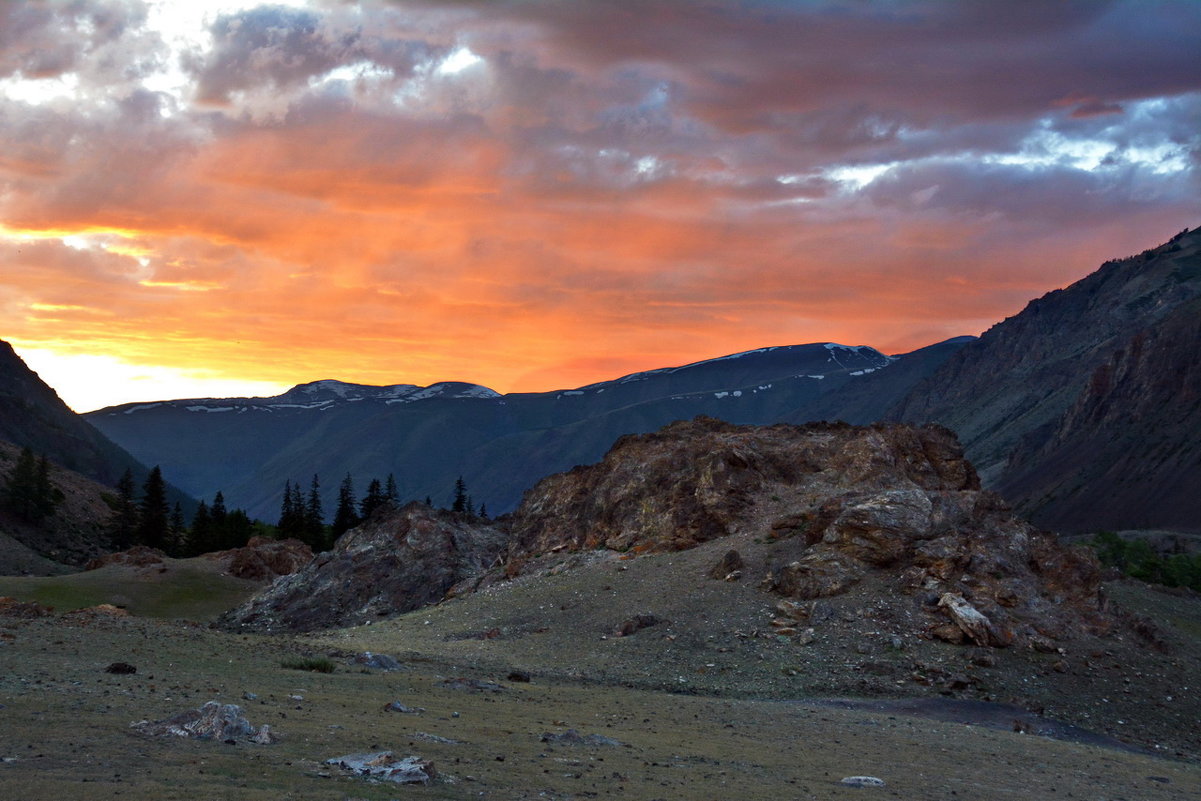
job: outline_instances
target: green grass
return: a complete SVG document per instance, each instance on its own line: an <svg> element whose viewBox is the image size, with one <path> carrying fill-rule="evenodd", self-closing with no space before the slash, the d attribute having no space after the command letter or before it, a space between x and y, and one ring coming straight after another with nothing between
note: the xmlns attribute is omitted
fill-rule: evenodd
<svg viewBox="0 0 1201 801"><path fill-rule="evenodd" d="M329 659L325 657L286 657L279 662L283 668L296 670L325 673L333 673L335 669L334 663Z"/></svg>
<svg viewBox="0 0 1201 801"><path fill-rule="evenodd" d="M9 596L54 607L59 612L105 604L121 606L135 616L208 622L244 601L258 588L254 583L184 565L174 569L169 579L163 580L153 573L148 574L110 566L97 570L52 577L0 577L0 596Z"/></svg>

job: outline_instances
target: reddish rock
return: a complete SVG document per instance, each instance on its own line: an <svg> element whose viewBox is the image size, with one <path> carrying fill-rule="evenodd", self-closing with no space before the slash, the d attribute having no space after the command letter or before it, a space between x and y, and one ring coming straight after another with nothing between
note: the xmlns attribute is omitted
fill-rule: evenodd
<svg viewBox="0 0 1201 801"><path fill-rule="evenodd" d="M220 552L210 556L226 563L226 572L235 577L258 581L271 581L280 576L293 574L313 560L313 553L310 547L297 539L274 540L262 537L252 537L245 547Z"/></svg>
<svg viewBox="0 0 1201 801"><path fill-rule="evenodd" d="M108 565L113 564L137 567L143 567L162 564L167 557L163 551L147 546L137 545L125 551L107 554L90 560L84 567L85 571L95 570Z"/></svg>

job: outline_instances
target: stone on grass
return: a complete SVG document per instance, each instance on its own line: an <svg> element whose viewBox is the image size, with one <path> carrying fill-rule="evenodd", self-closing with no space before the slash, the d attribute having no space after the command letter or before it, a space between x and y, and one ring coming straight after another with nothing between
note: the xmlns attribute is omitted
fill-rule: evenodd
<svg viewBox="0 0 1201 801"><path fill-rule="evenodd" d="M883 787L887 784L881 779L870 776L849 776L842 779L839 784L854 787Z"/></svg>
<svg viewBox="0 0 1201 801"><path fill-rule="evenodd" d="M368 668L386 671L394 671L403 669L403 665L398 660L391 656L386 654L376 654L368 651L354 656L352 662L357 665Z"/></svg>
<svg viewBox="0 0 1201 801"><path fill-rule="evenodd" d="M507 688L497 683L484 680L457 677L444 680L439 685L445 689L462 690L477 692L485 691L492 692L504 692Z"/></svg>
<svg viewBox="0 0 1201 801"><path fill-rule="evenodd" d="M141 721L130 725L138 732L153 736L173 736L204 740L234 741L241 739L259 743L275 742L279 738L265 725L256 731L243 715L240 707L232 704L222 704L216 701L208 701L198 709L183 711L160 721Z"/></svg>
<svg viewBox="0 0 1201 801"><path fill-rule="evenodd" d="M399 701L392 701L384 706L384 711L406 714L420 714L425 711L422 707L410 707L405 705Z"/></svg>
<svg viewBox="0 0 1201 801"><path fill-rule="evenodd" d="M614 747L623 745L618 740L601 735L594 734L582 735L575 729L569 729L559 734L548 732L541 735L541 741L551 744L572 746L577 745Z"/></svg>
<svg viewBox="0 0 1201 801"><path fill-rule="evenodd" d="M417 756L399 758L390 750L380 752L351 754L326 760L326 764L336 766L364 777L401 784L430 784L437 775L434 764Z"/></svg>

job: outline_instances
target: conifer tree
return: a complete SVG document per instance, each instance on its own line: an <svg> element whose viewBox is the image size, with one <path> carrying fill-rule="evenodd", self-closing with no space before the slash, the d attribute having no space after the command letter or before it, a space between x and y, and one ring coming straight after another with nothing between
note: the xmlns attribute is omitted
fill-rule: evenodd
<svg viewBox="0 0 1201 801"><path fill-rule="evenodd" d="M214 540L209 512L207 504L201 500L193 519L189 535L187 553L193 557L214 550L213 544Z"/></svg>
<svg viewBox="0 0 1201 801"><path fill-rule="evenodd" d="M40 460L36 459L31 449L26 447L22 451L6 480L2 495L5 506L22 518L33 523L37 523L54 512L55 507L62 496L50 481L50 469L48 460L43 455Z"/></svg>
<svg viewBox="0 0 1201 801"><path fill-rule="evenodd" d="M170 556L183 557L188 555L188 534L184 520L181 504L177 501L173 507L169 522L171 548L168 552Z"/></svg>
<svg viewBox="0 0 1201 801"><path fill-rule="evenodd" d="M318 475L314 474L311 484L304 512L304 535L301 539L315 551L326 550L325 535L324 513L320 495L320 488Z"/></svg>
<svg viewBox="0 0 1201 801"><path fill-rule="evenodd" d="M160 467L156 465L151 471L143 487L143 494L139 508L138 523L136 539L139 544L161 549L167 546L168 538L170 510L167 504L165 483Z"/></svg>
<svg viewBox="0 0 1201 801"><path fill-rule="evenodd" d="M342 534L359 524L359 519L356 513L356 504L351 475L347 474L340 485L338 505L336 510L331 533L333 540L337 540Z"/></svg>
<svg viewBox="0 0 1201 801"><path fill-rule="evenodd" d="M376 509L386 502L387 498L382 488L381 483L378 478L373 478L369 484L366 494L360 504L360 517L363 521L369 519Z"/></svg>
<svg viewBox="0 0 1201 801"><path fill-rule="evenodd" d="M478 516L484 520L488 520L489 518L485 502L481 502L479 509Z"/></svg>
<svg viewBox="0 0 1201 801"><path fill-rule="evenodd" d="M465 483L461 475L457 479L454 486L451 511L456 512L471 512L468 507L469 501L469 496L467 495Z"/></svg>
<svg viewBox="0 0 1201 801"><path fill-rule="evenodd" d="M389 473L387 477L384 494L387 501L395 505L399 506L400 500L398 486L394 474Z"/></svg>
<svg viewBox="0 0 1201 801"><path fill-rule="evenodd" d="M118 494L113 506L113 515L107 526L107 533L115 548L123 550L131 546L134 542L138 526L138 509L134 497L135 485L132 471L127 468L118 482L116 487Z"/></svg>
<svg viewBox="0 0 1201 801"><path fill-rule="evenodd" d="M303 538L305 529L305 507L304 502L300 495L299 485L287 480L284 488L280 519L277 525L279 537L283 539L292 538Z"/></svg>

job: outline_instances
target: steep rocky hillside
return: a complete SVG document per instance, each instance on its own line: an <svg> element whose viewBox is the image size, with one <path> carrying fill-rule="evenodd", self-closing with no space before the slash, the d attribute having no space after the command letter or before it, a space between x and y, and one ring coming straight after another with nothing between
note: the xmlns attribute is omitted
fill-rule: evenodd
<svg viewBox="0 0 1201 801"><path fill-rule="evenodd" d="M7 547L0 543L0 575L46 575L63 572L63 565L80 567L90 559L111 550L111 544L104 530L112 509L104 499L111 489L80 474L51 463L50 477L52 485L63 494L52 515L35 524L25 521L0 507L0 537L7 541ZM0 442L0 486L11 470L21 449L7 442Z"/></svg>
<svg viewBox="0 0 1201 801"><path fill-rule="evenodd" d="M147 471L128 453L108 439L83 418L75 414L37 374L28 368L7 342L0 341L0 439L45 455L53 462L107 485L114 485L128 467L144 478Z"/></svg>
<svg viewBox="0 0 1201 801"><path fill-rule="evenodd" d="M1187 423L1196 419L1189 388L1201 351L1189 319L1196 320L1195 301L1201 294L1201 229L1193 229L1135 257L1109 262L1077 283L1031 302L1021 313L1002 322L965 347L889 412L888 418L913 422L936 421L956 431L986 484L1003 492L1034 520L1077 530L1091 525L1153 527L1181 525L1180 507L1195 495L1187 482L1169 481L1171 493L1164 489L1113 516L1116 496L1127 497L1125 487L1150 487L1190 461L1188 454L1201 446L1201 426ZM1078 458L1092 461L1085 467L1074 463ZM1176 425L1182 413L1187 424Z"/></svg>

